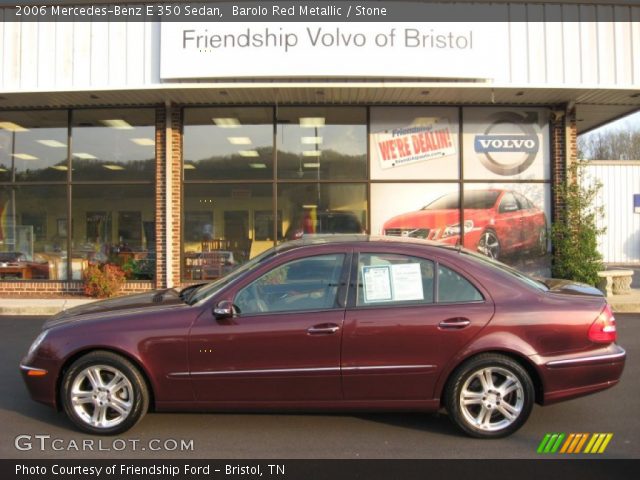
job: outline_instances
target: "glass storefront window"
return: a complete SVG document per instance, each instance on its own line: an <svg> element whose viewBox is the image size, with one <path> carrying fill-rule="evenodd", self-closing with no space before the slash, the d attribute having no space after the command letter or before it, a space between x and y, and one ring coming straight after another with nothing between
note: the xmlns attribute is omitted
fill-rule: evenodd
<svg viewBox="0 0 640 480"><path fill-rule="evenodd" d="M33 280L65 280L67 275L67 208L66 185L36 186L23 186L0 186L0 279Z"/></svg>
<svg viewBox="0 0 640 480"><path fill-rule="evenodd" d="M451 180L459 178L459 109L454 107L372 107L370 115L370 139L371 178L378 180Z"/></svg>
<svg viewBox="0 0 640 480"><path fill-rule="evenodd" d="M364 233L367 229L367 196L365 184L314 184L278 184L278 208L282 215L281 220L285 237L278 240L293 240L309 234Z"/></svg>
<svg viewBox="0 0 640 480"><path fill-rule="evenodd" d="M463 121L464 179L511 181L515 180L549 180L551 173L549 138L549 110L545 108L467 107L462 109Z"/></svg>
<svg viewBox="0 0 640 480"><path fill-rule="evenodd" d="M155 277L155 198L153 185L113 185L73 185L72 190L72 265L78 263L78 274L72 269L73 279L81 279L81 272L90 264L112 264L123 268L129 280L149 280Z"/></svg>
<svg viewBox="0 0 640 480"><path fill-rule="evenodd" d="M77 181L125 181L142 180L153 181L155 177L155 109L96 109L94 110L74 110L72 130L72 180Z"/></svg>
<svg viewBox="0 0 640 480"><path fill-rule="evenodd" d="M501 261L530 274L545 277L549 276L550 263L548 234L549 226L550 186L546 184L532 183L507 183L503 184L491 183L481 184L465 184L464 199L465 247Z"/></svg>
<svg viewBox="0 0 640 480"><path fill-rule="evenodd" d="M331 180L365 180L367 175L366 109L359 107L280 107L277 113L278 124L276 141L278 153L278 178L283 179Z"/></svg>
<svg viewBox="0 0 640 480"><path fill-rule="evenodd" d="M0 181L65 181L67 177L68 114L66 110L53 111L26 111L0 112Z"/></svg>
<svg viewBox="0 0 640 480"><path fill-rule="evenodd" d="M460 243L460 231L459 188L457 183L381 183L372 185L371 197L372 209L372 233L393 236L402 236L432 240L454 245Z"/></svg>
<svg viewBox="0 0 640 480"><path fill-rule="evenodd" d="M273 222L265 227L264 214L270 215L273 220L273 209L267 210L273 201L273 188L271 184L192 184L186 183L184 187L183 220L183 269L182 276L187 281L217 279L246 261L273 246Z"/></svg>
<svg viewBox="0 0 640 480"><path fill-rule="evenodd" d="M268 179L273 178L273 108L188 108L184 110L183 163L185 180L217 180Z"/></svg>

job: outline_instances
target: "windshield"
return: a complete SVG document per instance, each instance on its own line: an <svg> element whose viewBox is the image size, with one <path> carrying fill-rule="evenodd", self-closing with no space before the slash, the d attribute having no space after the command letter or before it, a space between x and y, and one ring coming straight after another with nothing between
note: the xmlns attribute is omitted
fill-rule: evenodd
<svg viewBox="0 0 640 480"><path fill-rule="evenodd" d="M496 260L487 257L478 253L466 250L461 250L461 253L467 255L489 267L506 273L515 278L519 281L542 291L548 291L549 289L544 283L533 278L516 269Z"/></svg>
<svg viewBox="0 0 640 480"><path fill-rule="evenodd" d="M190 305L194 304L207 297L208 297L227 285L244 273L250 270L268 258L269 258L275 254L275 248L271 248L242 265L225 276L213 282L205 284L195 289L185 300Z"/></svg>
<svg viewBox="0 0 640 480"><path fill-rule="evenodd" d="M464 191L464 209L491 209L495 204L500 192L495 190L480 190L476 191ZM426 206L421 209L423 210L444 210L459 209L459 192L452 192L441 197Z"/></svg>

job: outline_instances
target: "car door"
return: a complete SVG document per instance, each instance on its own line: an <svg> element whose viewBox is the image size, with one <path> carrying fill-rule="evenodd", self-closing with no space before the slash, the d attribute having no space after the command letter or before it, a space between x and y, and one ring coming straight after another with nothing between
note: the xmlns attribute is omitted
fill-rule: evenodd
<svg viewBox="0 0 640 480"><path fill-rule="evenodd" d="M246 281L224 296L234 302L237 313L229 318L217 319L207 311L193 325L190 338L190 372L197 400L203 402L278 402L322 400L338 400L342 397L340 377L340 344L343 326L347 284L351 253L335 248L306 257L284 254L283 258L278 257Z"/></svg>
<svg viewBox="0 0 640 480"><path fill-rule="evenodd" d="M432 399L436 381L450 359L490 320L494 310L492 301L468 280L450 268L432 259L387 249L360 251L354 260L348 307L345 316L342 356L343 388L346 400L392 400L399 401ZM438 290L438 277L444 279ZM452 283L449 274L453 277L458 283Z"/></svg>

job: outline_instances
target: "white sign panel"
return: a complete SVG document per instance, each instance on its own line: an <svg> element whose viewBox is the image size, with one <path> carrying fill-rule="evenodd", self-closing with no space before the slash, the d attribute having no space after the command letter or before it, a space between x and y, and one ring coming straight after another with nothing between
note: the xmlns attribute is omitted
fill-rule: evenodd
<svg viewBox="0 0 640 480"><path fill-rule="evenodd" d="M410 264L394 264L391 268L393 288L394 288L394 300L399 301L423 300L424 298L421 270L419 262Z"/></svg>
<svg viewBox="0 0 640 480"><path fill-rule="evenodd" d="M394 301L401 301L424 300L424 296L421 271L419 262L411 264L397 264L381 266L367 266L363 267L363 275L364 299L365 303L370 303Z"/></svg>
<svg viewBox="0 0 640 480"><path fill-rule="evenodd" d="M392 301L393 297L391 287L391 279L389 266L381 266L377 267L371 266L363 267L364 293L364 297L365 303L387 301Z"/></svg>
<svg viewBox="0 0 640 480"><path fill-rule="evenodd" d="M453 22L433 23L219 23L208 22L167 22L161 24L161 58L160 73L163 80L218 78L301 77L364 77L503 78L508 64L508 31L506 22L457 23Z"/></svg>

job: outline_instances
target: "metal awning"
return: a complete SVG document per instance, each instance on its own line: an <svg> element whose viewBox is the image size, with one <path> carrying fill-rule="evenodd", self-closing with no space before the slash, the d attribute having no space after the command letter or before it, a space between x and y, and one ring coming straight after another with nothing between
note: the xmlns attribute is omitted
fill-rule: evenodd
<svg viewBox="0 0 640 480"><path fill-rule="evenodd" d="M543 86L539 88L525 87L502 87L482 82L464 82L368 81L360 80L330 81L325 79L306 81L271 81L191 83L166 83L152 87L102 90L79 90L40 92L0 92L0 109L151 105L170 103L185 105L306 105L499 105L536 105L559 106L572 103L577 107L578 133L583 133L620 117L640 110L640 90L635 89L571 88Z"/></svg>

